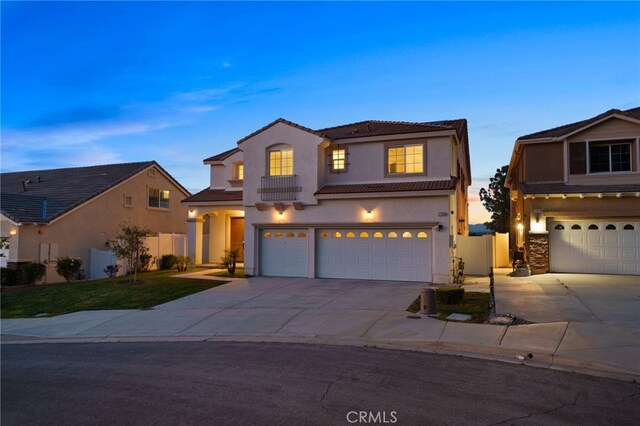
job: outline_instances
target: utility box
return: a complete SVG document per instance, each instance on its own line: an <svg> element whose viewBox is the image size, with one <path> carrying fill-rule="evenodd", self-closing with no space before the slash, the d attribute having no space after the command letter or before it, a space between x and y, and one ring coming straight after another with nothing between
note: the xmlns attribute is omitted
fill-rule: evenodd
<svg viewBox="0 0 640 426"><path fill-rule="evenodd" d="M432 288L425 288L421 290L420 305L420 313L426 315L430 315L432 316L437 314L436 309L435 290Z"/></svg>

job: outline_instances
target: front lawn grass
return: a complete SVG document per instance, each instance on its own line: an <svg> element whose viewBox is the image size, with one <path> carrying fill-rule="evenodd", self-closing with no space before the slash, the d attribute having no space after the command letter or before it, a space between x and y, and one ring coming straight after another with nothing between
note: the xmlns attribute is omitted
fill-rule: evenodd
<svg viewBox="0 0 640 426"><path fill-rule="evenodd" d="M138 283L134 284L129 283L132 277L126 276L96 280L47 285L26 288L3 293L0 302L0 318L18 318L31 317L39 313L46 313L50 315L57 315L84 310L137 309L148 308L226 283L222 281L212 281L171 277L178 274L175 269L138 273Z"/></svg>
<svg viewBox="0 0 640 426"><path fill-rule="evenodd" d="M489 294L478 292L465 292L463 301L459 304L443 304L436 301L437 319L446 320L446 317L452 313L459 313L471 315L471 319L465 322L476 323L485 323L489 317ZM420 296L406 309L410 312L417 313L420 309Z"/></svg>
<svg viewBox="0 0 640 426"><path fill-rule="evenodd" d="M222 277L243 278L245 278L244 269L242 268L236 268L235 272L234 274L230 274L226 269L221 271L214 272L214 273L207 274L205 275L211 276Z"/></svg>

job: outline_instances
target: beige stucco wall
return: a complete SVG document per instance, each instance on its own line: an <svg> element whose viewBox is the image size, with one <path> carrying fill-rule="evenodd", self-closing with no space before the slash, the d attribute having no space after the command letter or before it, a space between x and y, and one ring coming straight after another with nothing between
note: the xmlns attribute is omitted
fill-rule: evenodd
<svg viewBox="0 0 640 426"><path fill-rule="evenodd" d="M243 162L243 152L239 151L221 162L221 164L213 164L210 168L210 189L217 189L236 190L240 187L230 185L232 184L229 182L234 180L234 163Z"/></svg>
<svg viewBox="0 0 640 426"><path fill-rule="evenodd" d="M114 240L124 222L148 228L153 232L175 233L186 234L187 206L183 206L180 202L186 195L157 169L154 177L149 176L148 169L125 182L84 204L75 210L46 225L23 224L19 229L19 251L17 261L36 261L40 259L40 244L57 244L58 257L66 256L77 257L83 259L83 269L89 271L89 262L90 248L107 249L106 242ZM147 207L147 196L149 187L170 191L170 208L166 210ZM48 269L47 282L61 281L61 278L55 272L55 264L51 262ZM133 207L124 207L124 196L133 196Z"/></svg>
<svg viewBox="0 0 640 426"><path fill-rule="evenodd" d="M526 145L524 151L523 155L525 179L528 183L539 182L562 182L564 179L564 142L556 142L554 143L534 144Z"/></svg>

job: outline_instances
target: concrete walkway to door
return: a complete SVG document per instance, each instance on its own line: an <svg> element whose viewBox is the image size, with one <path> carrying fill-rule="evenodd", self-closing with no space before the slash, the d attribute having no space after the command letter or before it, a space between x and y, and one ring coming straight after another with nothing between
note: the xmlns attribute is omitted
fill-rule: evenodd
<svg viewBox="0 0 640 426"><path fill-rule="evenodd" d="M197 340L271 341L379 346L383 347L470 355L564 369L597 371L601 374L640 378L640 329L599 324L563 321L508 327L492 325L449 322L409 314L406 309L417 296L424 283L351 280L258 277L239 280L145 310L85 311L48 318L8 319L2 321L3 343L157 341Z"/></svg>

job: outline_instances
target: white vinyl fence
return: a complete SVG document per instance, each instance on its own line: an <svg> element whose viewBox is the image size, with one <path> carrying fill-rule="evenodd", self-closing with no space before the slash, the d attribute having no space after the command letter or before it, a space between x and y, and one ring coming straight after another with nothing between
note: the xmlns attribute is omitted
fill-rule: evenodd
<svg viewBox="0 0 640 426"><path fill-rule="evenodd" d="M466 275L488 275L490 271L490 267L509 267L509 233L497 233L493 235L469 236L458 236L456 241L457 251L457 257L462 258L465 263L465 269L464 271Z"/></svg>

